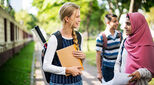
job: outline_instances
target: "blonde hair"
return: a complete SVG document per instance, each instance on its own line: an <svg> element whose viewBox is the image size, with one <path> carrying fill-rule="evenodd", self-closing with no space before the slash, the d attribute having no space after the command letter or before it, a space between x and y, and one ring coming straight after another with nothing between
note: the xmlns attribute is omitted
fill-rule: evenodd
<svg viewBox="0 0 154 85"><path fill-rule="evenodd" d="M60 20L64 22L65 25L66 21L64 19L65 16L70 17L71 17L71 16L76 9L80 9L81 8L77 5L73 3L69 2L66 3L62 5L64 6L61 7L59 12ZM76 33L75 32L74 28L72 28L72 33L73 41L76 46L76 49L79 50L79 46ZM70 26L71 28L73 24L73 21Z"/></svg>

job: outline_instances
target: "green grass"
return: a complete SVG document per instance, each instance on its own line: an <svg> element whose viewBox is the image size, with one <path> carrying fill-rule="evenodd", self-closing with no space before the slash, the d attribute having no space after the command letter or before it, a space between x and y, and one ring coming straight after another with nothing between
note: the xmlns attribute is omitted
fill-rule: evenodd
<svg viewBox="0 0 154 85"><path fill-rule="evenodd" d="M87 43L85 39L83 45L83 50L86 54L86 59L90 65L96 66L96 50L95 52L96 44L96 40L94 39L90 39L89 42L89 52L87 49Z"/></svg>
<svg viewBox="0 0 154 85"><path fill-rule="evenodd" d="M20 52L16 54L3 65L0 69L0 84L3 85L30 85L30 80L31 68L33 56L34 46L34 42L32 42L30 43L22 49L21 50Z"/></svg>
<svg viewBox="0 0 154 85"><path fill-rule="evenodd" d="M94 39L90 39L89 42L89 52L87 49L87 43L88 42L84 41L83 46L83 50L86 54L86 59L90 65L96 66L96 50L95 52L96 44L96 40Z"/></svg>
<svg viewBox="0 0 154 85"><path fill-rule="evenodd" d="M90 51L86 52L86 59L88 62L88 64L95 66L96 66L96 51Z"/></svg>

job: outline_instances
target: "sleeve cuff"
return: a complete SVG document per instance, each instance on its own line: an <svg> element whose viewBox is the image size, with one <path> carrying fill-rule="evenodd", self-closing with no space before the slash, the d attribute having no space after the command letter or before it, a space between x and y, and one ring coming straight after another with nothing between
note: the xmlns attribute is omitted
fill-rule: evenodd
<svg viewBox="0 0 154 85"><path fill-rule="evenodd" d="M152 75L150 71L148 69L144 68L139 68L137 71L140 73L141 77L145 77L148 76L152 77Z"/></svg>
<svg viewBox="0 0 154 85"><path fill-rule="evenodd" d="M101 51L102 53L102 47L96 47L96 51Z"/></svg>
<svg viewBox="0 0 154 85"><path fill-rule="evenodd" d="M66 75L66 67L62 67L63 71L62 70L62 75Z"/></svg>

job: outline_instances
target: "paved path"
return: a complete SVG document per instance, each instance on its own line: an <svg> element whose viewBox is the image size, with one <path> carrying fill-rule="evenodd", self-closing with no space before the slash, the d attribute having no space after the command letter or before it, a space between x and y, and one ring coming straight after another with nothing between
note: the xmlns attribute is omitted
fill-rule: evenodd
<svg viewBox="0 0 154 85"><path fill-rule="evenodd" d="M40 55L41 57L41 49L42 49L41 45L37 42L36 44L35 42L35 55L34 53L35 57L34 55L35 59L35 63L34 68L35 66L34 73L34 85L45 85L45 83L43 79L42 72L41 65L40 61L41 59Z"/></svg>
<svg viewBox="0 0 154 85"><path fill-rule="evenodd" d="M97 71L96 67L92 66L86 63L88 62L86 60L84 63L84 69L82 77L83 79L83 85L101 85L101 83L97 80L96 75L97 77Z"/></svg>
<svg viewBox="0 0 154 85"><path fill-rule="evenodd" d="M41 49L42 49L39 43L36 43L35 46L35 54L34 55L35 59L35 63L34 68L35 66L34 73L34 85L45 85L45 83L43 79L41 65L40 61L41 59L40 60L41 53ZM96 72L96 67L92 66L88 64L87 63L85 60L84 65L84 69L82 77L83 79L83 85L100 85L100 83L96 78L96 74L97 70Z"/></svg>

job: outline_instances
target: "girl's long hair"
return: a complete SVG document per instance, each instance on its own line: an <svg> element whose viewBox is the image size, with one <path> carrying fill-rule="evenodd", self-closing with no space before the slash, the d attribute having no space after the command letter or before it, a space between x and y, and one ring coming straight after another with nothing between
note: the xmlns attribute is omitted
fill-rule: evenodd
<svg viewBox="0 0 154 85"><path fill-rule="evenodd" d="M61 7L59 12L60 18L61 21L64 22L65 25L66 21L64 19L65 16L70 17L71 17L71 16L73 13L74 11L76 15L76 11L74 10L79 9L81 8L77 5L73 3L69 2L66 3L62 5L64 6ZM77 36L75 32L74 27L73 29L72 26L74 22L73 20L70 26L70 28L72 28L72 33L73 41L75 45L77 50L79 50L79 46ZM74 16L73 16L74 18L76 17Z"/></svg>

